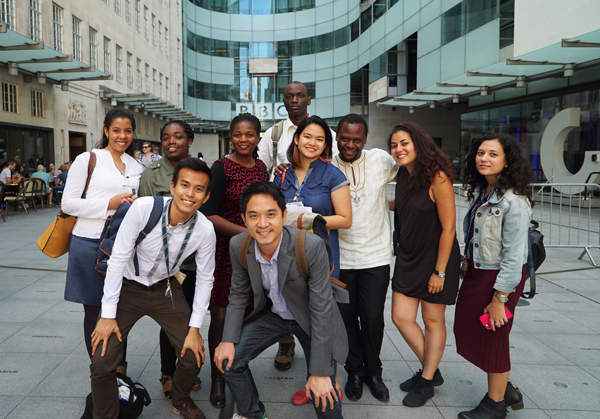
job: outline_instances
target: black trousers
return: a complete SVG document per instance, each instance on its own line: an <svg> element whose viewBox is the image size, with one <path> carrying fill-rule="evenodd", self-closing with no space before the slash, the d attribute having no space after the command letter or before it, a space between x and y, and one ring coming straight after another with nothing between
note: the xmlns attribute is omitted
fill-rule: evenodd
<svg viewBox="0 0 600 419"><path fill-rule="evenodd" d="M161 371L164 375L173 376L176 370L177 354L175 347L172 345L166 332L161 328L159 335L161 366ZM196 277L196 270L181 270L187 277L181 285L184 296L191 311L193 308L193 301L195 293Z"/></svg>
<svg viewBox="0 0 600 419"><path fill-rule="evenodd" d="M347 330L349 345L349 354L345 366L346 371L350 374L356 374L362 377L368 375L381 376L382 366L380 355L384 333L384 308L386 295L390 280L390 265L364 269L349 270L341 269L340 274L340 280L346 284L349 295L349 304L337 303Z"/></svg>

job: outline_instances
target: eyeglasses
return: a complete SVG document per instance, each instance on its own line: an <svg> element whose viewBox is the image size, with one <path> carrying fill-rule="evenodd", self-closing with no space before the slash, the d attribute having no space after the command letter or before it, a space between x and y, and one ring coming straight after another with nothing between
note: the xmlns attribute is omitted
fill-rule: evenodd
<svg viewBox="0 0 600 419"><path fill-rule="evenodd" d="M150 148L150 146L142 146L143 150L145 148Z"/></svg>

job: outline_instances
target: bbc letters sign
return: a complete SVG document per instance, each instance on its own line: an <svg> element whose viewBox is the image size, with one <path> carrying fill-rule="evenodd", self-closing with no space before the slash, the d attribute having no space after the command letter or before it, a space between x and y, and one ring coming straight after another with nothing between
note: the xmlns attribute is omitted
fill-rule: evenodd
<svg viewBox="0 0 600 419"><path fill-rule="evenodd" d="M253 103L249 102L247 103L236 103L236 115L243 113L250 113L257 117L260 120L279 120L286 119L288 116L287 111L283 103Z"/></svg>

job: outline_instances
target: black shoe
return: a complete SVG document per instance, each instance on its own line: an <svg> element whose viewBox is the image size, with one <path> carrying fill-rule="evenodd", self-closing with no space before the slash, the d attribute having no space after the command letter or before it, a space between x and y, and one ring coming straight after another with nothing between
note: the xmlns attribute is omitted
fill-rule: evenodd
<svg viewBox="0 0 600 419"><path fill-rule="evenodd" d="M507 416L507 412L504 401L496 402L489 397L487 393L476 408L470 411L464 411L459 413L458 416L459 419L505 419Z"/></svg>
<svg viewBox="0 0 600 419"><path fill-rule="evenodd" d="M384 383L381 377L377 376L371 376L367 375L364 380L364 381L370 388L373 397L380 401L389 401L389 391L387 387Z"/></svg>
<svg viewBox="0 0 600 419"><path fill-rule="evenodd" d="M422 373L422 369L419 369L413 376L413 377L400 384L400 388L402 391L409 392L414 388L418 381L421 377ZM436 369L432 381L434 386L441 386L444 382L444 380L439 369Z"/></svg>
<svg viewBox="0 0 600 419"><path fill-rule="evenodd" d="M507 386L504 397L504 401L507 408L511 406L513 411L524 409L523 396L519 389L515 385L509 381L507 384Z"/></svg>
<svg viewBox="0 0 600 419"><path fill-rule="evenodd" d="M421 377L417 383L411 391L407 394L403 400L403 405L411 407L420 407L424 405L428 400L434 396L434 386L431 380L427 380Z"/></svg>
<svg viewBox="0 0 600 419"><path fill-rule="evenodd" d="M348 374L348 380L345 387L345 394L348 399L352 401L358 401L362 397L363 389L363 378L358 375L354 374Z"/></svg>

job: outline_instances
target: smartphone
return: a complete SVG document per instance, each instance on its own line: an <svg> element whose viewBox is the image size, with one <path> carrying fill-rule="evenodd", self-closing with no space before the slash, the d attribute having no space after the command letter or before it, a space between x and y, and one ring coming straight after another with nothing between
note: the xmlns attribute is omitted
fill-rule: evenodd
<svg viewBox="0 0 600 419"><path fill-rule="evenodd" d="M483 325L486 329L491 330L490 319L489 313L484 313L480 318L480 320ZM505 305L505 311L507 319L509 319L513 317L513 315L509 308Z"/></svg>

